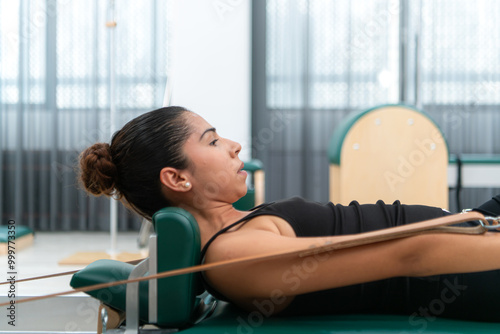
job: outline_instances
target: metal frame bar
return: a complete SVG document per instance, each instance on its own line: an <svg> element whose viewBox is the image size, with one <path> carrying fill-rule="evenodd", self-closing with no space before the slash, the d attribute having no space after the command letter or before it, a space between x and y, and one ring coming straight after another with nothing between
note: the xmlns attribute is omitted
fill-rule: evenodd
<svg viewBox="0 0 500 334"><path fill-rule="evenodd" d="M125 334L134 334L139 333L139 282L132 283L128 283L126 290L126 329ZM148 271L149 267L149 258L146 258L137 265L130 274L128 278L131 279L141 277Z"/></svg>

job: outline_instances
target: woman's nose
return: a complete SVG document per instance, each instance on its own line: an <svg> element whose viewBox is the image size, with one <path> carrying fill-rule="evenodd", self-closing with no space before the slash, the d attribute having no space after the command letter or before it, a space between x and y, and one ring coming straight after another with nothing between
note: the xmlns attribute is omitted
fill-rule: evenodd
<svg viewBox="0 0 500 334"><path fill-rule="evenodd" d="M240 152L242 147L241 146L238 142L235 142L231 140L228 140L230 145L230 152L232 157L234 157L238 156L239 152Z"/></svg>

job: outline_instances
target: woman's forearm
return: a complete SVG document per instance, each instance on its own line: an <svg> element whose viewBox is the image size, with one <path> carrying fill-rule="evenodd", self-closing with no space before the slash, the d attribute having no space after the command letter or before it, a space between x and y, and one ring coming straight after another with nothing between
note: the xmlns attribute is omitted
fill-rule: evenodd
<svg viewBox="0 0 500 334"><path fill-rule="evenodd" d="M409 251L417 253L414 256L408 255L410 260L407 267L408 272L408 276L429 276L439 274L473 272L500 269L500 233L490 232L483 235L447 234L432 234L416 236L407 239L407 246Z"/></svg>
<svg viewBox="0 0 500 334"><path fill-rule="evenodd" d="M293 256L255 263L238 265L225 269L217 269L206 273L212 284L224 294L234 300L259 297L265 299L278 290L283 296L288 296L400 276L429 276L450 273L460 273L500 269L500 233L489 233L483 235L443 234L424 234L411 237L350 248L302 257ZM275 251L279 249L304 249L309 246L325 244L330 237L312 238L285 238L269 233L261 232L253 238L240 237L222 239L213 245L212 253L220 247L220 255L226 253L222 257L210 258L211 262L245 256L262 252ZM344 237L331 237L332 240Z"/></svg>

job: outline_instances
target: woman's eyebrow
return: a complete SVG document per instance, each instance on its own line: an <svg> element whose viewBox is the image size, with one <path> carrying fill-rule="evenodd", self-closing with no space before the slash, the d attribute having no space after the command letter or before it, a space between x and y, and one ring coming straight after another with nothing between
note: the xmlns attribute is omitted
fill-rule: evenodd
<svg viewBox="0 0 500 334"><path fill-rule="evenodd" d="M202 133L202 135L200 137L199 141L201 141L204 135L208 132L216 132L216 128L212 128L214 127L207 129Z"/></svg>

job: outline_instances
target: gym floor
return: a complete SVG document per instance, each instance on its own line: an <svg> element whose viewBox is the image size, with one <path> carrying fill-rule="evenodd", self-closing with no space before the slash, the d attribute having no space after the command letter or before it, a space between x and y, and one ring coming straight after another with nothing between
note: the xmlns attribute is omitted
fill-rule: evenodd
<svg viewBox="0 0 500 334"><path fill-rule="evenodd" d="M62 265L58 262L78 252L110 252L111 244L109 232L35 232L33 244L21 250L16 250L15 257L15 267L18 279L76 270L86 266L84 264ZM50 278L28 282L21 282L16 284L16 296L22 297L27 296L37 296L70 290L71 275ZM119 232L117 238L116 252L140 253L138 245L138 232ZM0 255L0 267L5 268L1 281L7 281L8 255ZM0 296L7 296L9 289L8 285L1 285Z"/></svg>
<svg viewBox="0 0 500 334"><path fill-rule="evenodd" d="M25 303L15 303L15 309L8 312L6 320L0 322L0 333L11 333L14 328L17 333L95 333L97 328L98 301L82 293L68 295ZM76 270L85 267L85 264L61 265L60 261L72 256L78 252L99 252L110 253L111 243L109 232L37 232L31 245L23 249L15 249L15 264L16 280L20 279ZM0 285L0 303L6 303L20 300L24 297L39 296L72 290L69 284L72 274L59 277L49 278L28 282L19 282L14 285L15 297L11 298L9 292L12 288L11 284ZM115 253L127 252L134 253L143 257L138 245L139 232L118 233ZM0 255L0 268L5 268L0 280L4 282L11 277L7 255Z"/></svg>

